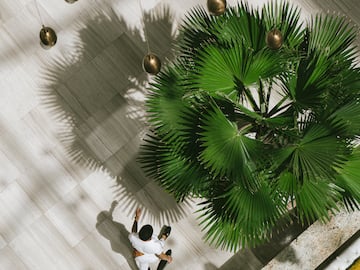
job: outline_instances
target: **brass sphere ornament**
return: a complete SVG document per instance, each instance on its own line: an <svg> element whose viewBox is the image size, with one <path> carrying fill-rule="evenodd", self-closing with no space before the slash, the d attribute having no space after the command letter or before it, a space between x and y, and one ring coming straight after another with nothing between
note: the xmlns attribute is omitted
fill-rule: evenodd
<svg viewBox="0 0 360 270"><path fill-rule="evenodd" d="M55 45L57 41L57 36L55 32L52 28L48 27L46 27L43 25L41 30L40 33L40 38L41 44L45 46L46 47L51 47Z"/></svg>
<svg viewBox="0 0 360 270"><path fill-rule="evenodd" d="M150 53L146 55L143 60L143 69L148 73L152 75L156 75L160 71L161 67L161 62L158 56L154 54Z"/></svg>
<svg viewBox="0 0 360 270"><path fill-rule="evenodd" d="M217 16L222 15L226 10L226 0L208 0L207 2L207 6L210 14Z"/></svg>
<svg viewBox="0 0 360 270"><path fill-rule="evenodd" d="M266 40L267 45L270 49L275 50L280 49L283 43L283 37L281 32L277 29L273 29L267 33Z"/></svg>

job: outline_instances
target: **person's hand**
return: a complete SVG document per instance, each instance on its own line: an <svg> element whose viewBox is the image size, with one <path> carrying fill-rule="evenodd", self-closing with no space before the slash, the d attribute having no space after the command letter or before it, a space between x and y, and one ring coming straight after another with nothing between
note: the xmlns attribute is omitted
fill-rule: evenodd
<svg viewBox="0 0 360 270"><path fill-rule="evenodd" d="M172 257L168 255L167 258L167 262L170 263L172 262Z"/></svg>
<svg viewBox="0 0 360 270"><path fill-rule="evenodd" d="M135 212L135 220L138 221L141 215L141 208L137 208Z"/></svg>

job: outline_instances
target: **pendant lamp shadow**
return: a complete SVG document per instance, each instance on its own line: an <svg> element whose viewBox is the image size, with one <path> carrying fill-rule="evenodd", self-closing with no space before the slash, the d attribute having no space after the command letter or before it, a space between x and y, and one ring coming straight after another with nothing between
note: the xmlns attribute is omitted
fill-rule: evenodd
<svg viewBox="0 0 360 270"><path fill-rule="evenodd" d="M210 14L213 15L218 16L223 14L226 10L226 0L208 0L207 3L207 7Z"/></svg>

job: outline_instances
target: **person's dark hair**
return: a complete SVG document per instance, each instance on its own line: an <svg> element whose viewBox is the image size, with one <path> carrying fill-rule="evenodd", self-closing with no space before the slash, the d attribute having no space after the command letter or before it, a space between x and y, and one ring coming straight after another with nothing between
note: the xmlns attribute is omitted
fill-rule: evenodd
<svg viewBox="0 0 360 270"><path fill-rule="evenodd" d="M149 224L142 226L142 227L139 232L139 238L144 241L146 241L150 239L151 239L153 232L153 227L150 225Z"/></svg>

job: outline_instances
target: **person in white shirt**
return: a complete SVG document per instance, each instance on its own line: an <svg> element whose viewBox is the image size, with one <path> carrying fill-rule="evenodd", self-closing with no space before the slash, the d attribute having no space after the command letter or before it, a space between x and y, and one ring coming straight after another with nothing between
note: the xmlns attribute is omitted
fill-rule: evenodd
<svg viewBox="0 0 360 270"><path fill-rule="evenodd" d="M159 259L161 260L158 266L157 270L163 270L167 263L172 262L171 251L172 250L168 250L165 254L163 251L165 241L169 235L172 227L166 226L160 238L160 239L153 235L153 227L148 224L143 226L138 233L138 221L140 217L141 213L141 208L136 209L135 218L132 228L132 233L129 234L129 239L134 249L134 258L139 270L150 270L150 264L157 262Z"/></svg>

